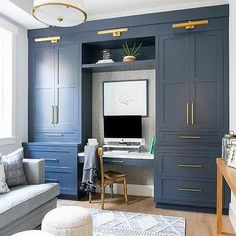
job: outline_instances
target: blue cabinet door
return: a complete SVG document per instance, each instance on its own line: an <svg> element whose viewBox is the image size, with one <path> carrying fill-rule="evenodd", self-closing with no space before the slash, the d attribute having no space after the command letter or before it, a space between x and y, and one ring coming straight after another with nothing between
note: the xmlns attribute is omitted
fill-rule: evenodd
<svg viewBox="0 0 236 236"><path fill-rule="evenodd" d="M30 112L29 112L31 132L33 131L35 132L40 131L53 130L54 127L52 117L54 101L54 90L55 68L55 63L54 54L55 50L54 47L45 47L41 48L35 48L33 51L32 60L29 64L33 67L30 79L30 98L29 96L30 104Z"/></svg>
<svg viewBox="0 0 236 236"><path fill-rule="evenodd" d="M190 89L189 80L189 45L187 36L183 34L175 35L167 35L159 37L159 84L156 86L159 86L157 95L158 109L159 111L157 115L158 116L159 128L163 129L178 130L184 130L189 128L187 124L190 121L187 113L189 108L187 103L189 102L189 93Z"/></svg>
<svg viewBox="0 0 236 236"><path fill-rule="evenodd" d="M60 142L65 141L78 141L80 138L80 134L78 129L79 123L79 109L80 105L79 86L80 82L79 73L80 47L76 44L72 45L64 45L44 47L37 47L32 50L30 65L30 100L29 113L30 133L29 137L30 141Z"/></svg>
<svg viewBox="0 0 236 236"><path fill-rule="evenodd" d="M55 84L55 105L57 110L56 113L56 119L55 130L69 131L73 131L77 130L78 124L78 113L79 99L78 95L79 73L79 49L78 45L68 45L66 46L62 46L56 49L57 55L56 54L57 62L57 73Z"/></svg>
<svg viewBox="0 0 236 236"><path fill-rule="evenodd" d="M204 31L202 32L167 35L159 37L159 82L158 86L162 89L158 89L159 93L157 94L159 107L158 107L159 129L169 131L180 131L187 130L191 131L198 130L219 131L224 129L224 52L223 35L221 31Z"/></svg>
<svg viewBox="0 0 236 236"><path fill-rule="evenodd" d="M222 32L218 31L211 31L207 32L194 33L190 39L191 47L191 71L190 75L191 85L191 123L194 129L211 129L215 130L224 128L224 88L224 76L223 69L224 71L223 50L223 37Z"/></svg>

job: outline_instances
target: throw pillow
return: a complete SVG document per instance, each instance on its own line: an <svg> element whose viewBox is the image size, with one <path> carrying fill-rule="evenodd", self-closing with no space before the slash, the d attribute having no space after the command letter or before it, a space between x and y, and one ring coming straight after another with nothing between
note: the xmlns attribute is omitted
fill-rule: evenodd
<svg viewBox="0 0 236 236"><path fill-rule="evenodd" d="M27 184L27 183L23 167L23 159L24 155L23 148L21 148L7 155L3 155L1 159L4 167L5 172L6 180L8 187L11 187L23 185Z"/></svg>
<svg viewBox="0 0 236 236"><path fill-rule="evenodd" d="M2 163L0 163L0 194L9 192L10 191L7 185L5 176L4 167Z"/></svg>

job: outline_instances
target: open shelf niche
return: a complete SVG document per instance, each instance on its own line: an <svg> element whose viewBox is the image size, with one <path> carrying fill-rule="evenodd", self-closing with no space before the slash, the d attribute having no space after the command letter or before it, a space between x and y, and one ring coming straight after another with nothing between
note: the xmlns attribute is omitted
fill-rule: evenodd
<svg viewBox="0 0 236 236"><path fill-rule="evenodd" d="M87 43L83 44L83 53L82 66L83 70L94 72L102 72L119 71L138 70L153 69L156 67L155 52L155 37L145 37L141 38L123 39L107 41L91 43ZM123 62L123 57L121 53L122 45L126 42L128 43L129 47L133 46L135 42L138 46L142 41L142 45L139 51L140 55L138 56L136 61L132 62ZM105 49L110 49L114 63L104 63L96 64L97 61L102 59L102 51Z"/></svg>

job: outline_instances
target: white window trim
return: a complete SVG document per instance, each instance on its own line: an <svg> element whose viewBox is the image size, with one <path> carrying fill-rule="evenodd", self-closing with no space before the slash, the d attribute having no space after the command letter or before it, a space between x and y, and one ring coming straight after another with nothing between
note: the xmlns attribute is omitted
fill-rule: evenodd
<svg viewBox="0 0 236 236"><path fill-rule="evenodd" d="M0 141L0 147L2 145L6 145L15 144L17 140L17 138L13 137L10 137L6 138L1 138Z"/></svg>
<svg viewBox="0 0 236 236"><path fill-rule="evenodd" d="M13 33L13 37L12 54L13 61L12 62L12 70L13 68L12 75L12 137L8 137L0 138L0 145L4 145L15 144L17 139L16 136L16 95L17 77L16 68L17 70L16 61L16 57L17 57L16 53L17 48L16 47L16 43L18 32L18 27L17 27L9 22L1 18L0 19L0 27L1 27Z"/></svg>

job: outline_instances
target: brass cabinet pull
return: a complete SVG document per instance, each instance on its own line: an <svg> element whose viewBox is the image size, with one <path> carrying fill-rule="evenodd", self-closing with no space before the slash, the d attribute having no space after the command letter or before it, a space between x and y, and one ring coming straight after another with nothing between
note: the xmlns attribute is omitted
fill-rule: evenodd
<svg viewBox="0 0 236 236"><path fill-rule="evenodd" d="M187 103L186 106L186 124L189 125L189 103Z"/></svg>
<svg viewBox="0 0 236 236"><path fill-rule="evenodd" d="M58 124L58 119L59 121L58 117L59 119L58 114L58 106L55 106L54 111L55 115L54 113L55 121L55 122L53 123Z"/></svg>
<svg viewBox="0 0 236 236"><path fill-rule="evenodd" d="M45 179L45 182L52 182L59 183L59 180L57 179Z"/></svg>
<svg viewBox="0 0 236 236"><path fill-rule="evenodd" d="M54 125L54 106L52 106L51 115L51 124Z"/></svg>
<svg viewBox="0 0 236 236"><path fill-rule="evenodd" d="M192 119L192 124L193 126L195 121L194 112L194 103L191 103L191 109L192 115L191 113Z"/></svg>
<svg viewBox="0 0 236 236"><path fill-rule="evenodd" d="M178 191L193 192L204 192L200 189L186 188L178 188Z"/></svg>
<svg viewBox="0 0 236 236"><path fill-rule="evenodd" d="M49 159L51 158L47 159L43 159L46 161L58 162L58 159L57 158L53 159Z"/></svg>
<svg viewBox="0 0 236 236"><path fill-rule="evenodd" d="M124 163L124 161L120 160L114 160L110 161L108 160L104 160L105 165L106 164L119 163Z"/></svg>
<svg viewBox="0 0 236 236"><path fill-rule="evenodd" d="M203 166L202 165L190 164L179 164L176 166L180 167L189 168L202 168Z"/></svg>
<svg viewBox="0 0 236 236"><path fill-rule="evenodd" d="M200 136L180 136L177 138L182 139L202 139L202 137Z"/></svg>
<svg viewBox="0 0 236 236"><path fill-rule="evenodd" d="M62 137L64 135L62 134L52 134L46 133L45 135L49 137Z"/></svg>

